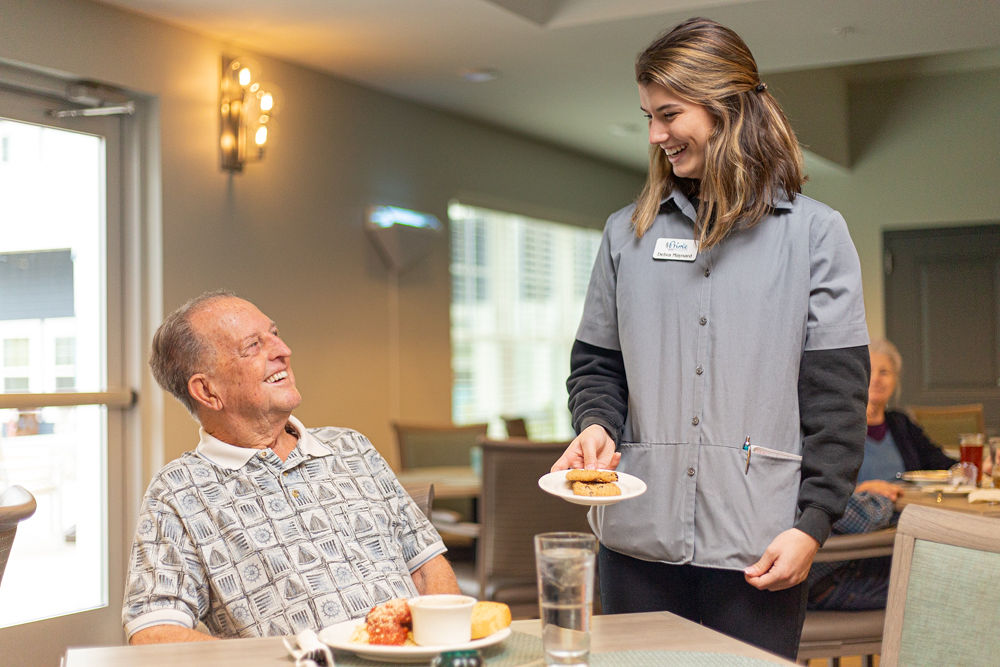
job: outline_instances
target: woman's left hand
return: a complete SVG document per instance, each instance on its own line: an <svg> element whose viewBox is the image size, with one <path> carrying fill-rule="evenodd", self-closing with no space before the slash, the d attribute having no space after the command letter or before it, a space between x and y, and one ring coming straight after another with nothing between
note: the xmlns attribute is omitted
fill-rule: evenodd
<svg viewBox="0 0 1000 667"><path fill-rule="evenodd" d="M752 586L761 590L776 591L787 589L800 583L807 578L813 559L820 546L814 538L799 529L793 528L781 533L772 540L759 560L744 571L746 581Z"/></svg>

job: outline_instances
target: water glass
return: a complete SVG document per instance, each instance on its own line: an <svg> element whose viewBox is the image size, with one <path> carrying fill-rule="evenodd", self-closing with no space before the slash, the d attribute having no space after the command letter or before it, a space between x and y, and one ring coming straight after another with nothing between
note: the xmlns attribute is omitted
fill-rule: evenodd
<svg viewBox="0 0 1000 667"><path fill-rule="evenodd" d="M970 463L976 466L977 470L977 474L975 482L976 486L981 485L984 448L984 435L981 433L959 433L960 463Z"/></svg>
<svg viewBox="0 0 1000 667"><path fill-rule="evenodd" d="M534 539L545 664L549 666L589 666L591 619L595 577L595 559L597 540L592 534L576 532L555 532L536 535Z"/></svg>

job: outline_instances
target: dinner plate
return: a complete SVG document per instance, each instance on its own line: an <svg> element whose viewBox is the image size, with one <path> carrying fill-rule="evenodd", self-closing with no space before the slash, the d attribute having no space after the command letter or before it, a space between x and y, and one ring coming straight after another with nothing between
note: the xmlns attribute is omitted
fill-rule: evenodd
<svg viewBox="0 0 1000 667"><path fill-rule="evenodd" d="M640 479L626 473L618 472L618 479L617 483L621 489L622 494L617 496L582 496L572 493L571 483L565 479L567 470L560 470L543 475L538 482L539 487L544 491L575 504L596 506L601 505L608 505L639 496L646 491L646 484Z"/></svg>
<svg viewBox="0 0 1000 667"><path fill-rule="evenodd" d="M430 659L444 651L452 651L483 648L502 642L511 634L510 627L504 628L486 637L459 644L443 646L421 646L413 645L399 646L360 644L350 640L356 628L364 623L363 619L355 619L328 626L318 633L319 640L336 650L349 651L364 659L393 663L427 663Z"/></svg>
<svg viewBox="0 0 1000 667"><path fill-rule="evenodd" d="M921 484L934 484L947 483L949 480L949 470L917 470L915 471L909 471L902 473L901 478L905 481Z"/></svg>

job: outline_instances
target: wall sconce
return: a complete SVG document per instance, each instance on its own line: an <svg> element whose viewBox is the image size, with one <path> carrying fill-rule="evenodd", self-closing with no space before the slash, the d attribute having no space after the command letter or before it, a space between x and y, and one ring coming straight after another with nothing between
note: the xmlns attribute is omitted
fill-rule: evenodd
<svg viewBox="0 0 1000 667"><path fill-rule="evenodd" d="M274 94L265 89L255 77L258 73L245 58L223 57L220 87L220 147L222 168L231 171L242 171L245 162L261 159L268 141L275 101Z"/></svg>

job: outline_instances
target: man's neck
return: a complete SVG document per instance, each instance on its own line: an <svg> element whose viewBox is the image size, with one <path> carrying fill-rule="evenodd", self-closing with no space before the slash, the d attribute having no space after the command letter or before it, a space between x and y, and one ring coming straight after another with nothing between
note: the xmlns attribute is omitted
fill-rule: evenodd
<svg viewBox="0 0 1000 667"><path fill-rule="evenodd" d="M202 416L201 423L207 433L218 440L234 446L255 449L270 449L284 461L295 447L299 436L288 420L288 414L282 420L265 420L253 422L229 420L215 414Z"/></svg>

